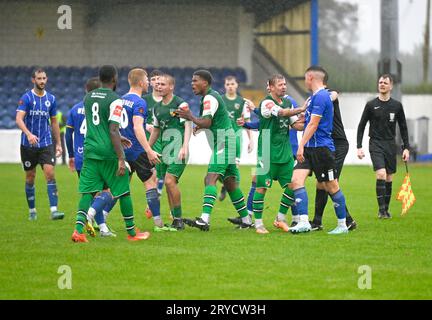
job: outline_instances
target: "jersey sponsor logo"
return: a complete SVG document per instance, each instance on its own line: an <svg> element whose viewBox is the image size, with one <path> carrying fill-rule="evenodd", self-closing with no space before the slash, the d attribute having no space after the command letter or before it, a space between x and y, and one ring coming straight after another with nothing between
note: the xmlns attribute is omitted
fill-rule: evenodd
<svg viewBox="0 0 432 320"><path fill-rule="evenodd" d="M280 128L280 129L287 128L289 128L289 119L281 119L279 120Z"/></svg>
<svg viewBox="0 0 432 320"><path fill-rule="evenodd" d="M121 105L117 105L114 110L113 115L116 116L120 117L122 113L122 109L123 109Z"/></svg>
<svg viewBox="0 0 432 320"><path fill-rule="evenodd" d="M48 100L45 101L45 106L49 108L51 106L51 102Z"/></svg>
<svg viewBox="0 0 432 320"><path fill-rule="evenodd" d="M274 102L270 101L265 104L265 108L266 108L270 110L275 104Z"/></svg>
<svg viewBox="0 0 432 320"><path fill-rule="evenodd" d="M47 111L39 110L30 110L30 115L33 116L39 116L48 117L48 113Z"/></svg>
<svg viewBox="0 0 432 320"><path fill-rule="evenodd" d="M394 122L395 120L395 113L391 113L389 114L390 120L390 122Z"/></svg>
<svg viewBox="0 0 432 320"><path fill-rule="evenodd" d="M211 108L211 104L210 100L206 100L208 101L204 101L203 110L205 111L209 111Z"/></svg>
<svg viewBox="0 0 432 320"><path fill-rule="evenodd" d="M228 111L228 115L230 119L234 119L234 111Z"/></svg>

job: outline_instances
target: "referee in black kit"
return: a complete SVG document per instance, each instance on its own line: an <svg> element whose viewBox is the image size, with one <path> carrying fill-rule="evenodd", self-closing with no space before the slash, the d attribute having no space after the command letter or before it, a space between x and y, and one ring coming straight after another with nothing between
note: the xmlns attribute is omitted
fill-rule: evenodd
<svg viewBox="0 0 432 320"><path fill-rule="evenodd" d="M392 217L388 210L392 192L392 182L393 174L396 173L397 165L396 157L398 152L398 148L395 141L396 126L396 122L398 122L403 143L402 160L406 162L409 158L409 143L407 126L402 103L391 98L391 91L393 87L393 80L392 76L388 74L383 74L378 81L378 86L379 96L366 104L357 131L357 155L360 160L365 156L362 146L362 141L366 123L370 121L369 135L370 139L369 144L369 148L374 170L376 174L376 192L379 209L378 217L386 219Z"/></svg>

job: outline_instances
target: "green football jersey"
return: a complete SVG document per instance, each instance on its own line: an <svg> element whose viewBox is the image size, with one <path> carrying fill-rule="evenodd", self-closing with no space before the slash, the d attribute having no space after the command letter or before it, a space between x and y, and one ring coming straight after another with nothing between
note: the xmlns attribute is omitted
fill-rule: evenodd
<svg viewBox="0 0 432 320"><path fill-rule="evenodd" d="M218 130L225 130L232 129L231 119L230 121L228 114L225 104L220 94L216 91L211 88L210 87L205 96L201 98L200 109L200 116L204 118L212 118L212 123L209 129L213 135L213 145L216 146L217 144ZM233 135L233 136L235 140L235 136Z"/></svg>
<svg viewBox="0 0 432 320"><path fill-rule="evenodd" d="M178 146L180 149L183 144L185 128L185 120L175 116L174 112L180 108L188 107L188 104L181 98L175 95L174 95L171 101L166 105L161 101L155 104L153 111L153 124L155 128L160 128L160 135L162 143L162 149L176 139L174 135L180 132L181 140L176 140L180 145ZM167 137L168 138L164 139L164 134L166 131L167 133ZM176 132L167 132L169 130L175 130Z"/></svg>
<svg viewBox="0 0 432 320"><path fill-rule="evenodd" d="M141 97L146 101L147 105L147 112L148 116L146 121L148 124L152 124L153 122L153 110L156 104L162 100L156 101L154 98L151 92Z"/></svg>
<svg viewBox="0 0 432 320"><path fill-rule="evenodd" d="M232 99L228 98L226 94L222 96L222 98L226 106L227 112L232 124L232 126L236 132L243 128L240 126L238 126L236 122L238 118L241 118L243 114L244 119L246 120L250 119L250 113L248 109L246 107L246 101L239 95L237 95L235 99Z"/></svg>
<svg viewBox="0 0 432 320"><path fill-rule="evenodd" d="M289 136L289 132L290 126L297 120L297 116L289 117L291 118L283 117L278 117L271 114L271 108L276 105L285 109L293 107L290 101L284 98L280 104L269 95L260 103L258 112L260 121L258 143L258 160L262 160L263 156L267 156L267 152L270 152L270 163L289 163L293 156ZM269 141L271 145L266 145Z"/></svg>
<svg viewBox="0 0 432 320"><path fill-rule="evenodd" d="M84 146L84 158L88 158L102 160L107 160L118 159L110 138L109 123L114 122L120 125L122 113L122 101L115 92L108 88L100 88L92 91L87 94L84 99L84 108L87 128Z"/></svg>

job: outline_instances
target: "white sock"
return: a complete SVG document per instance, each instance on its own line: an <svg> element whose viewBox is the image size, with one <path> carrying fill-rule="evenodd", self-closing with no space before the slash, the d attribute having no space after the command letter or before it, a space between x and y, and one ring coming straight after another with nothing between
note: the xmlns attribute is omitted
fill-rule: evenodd
<svg viewBox="0 0 432 320"><path fill-rule="evenodd" d="M250 215L252 218L253 214L253 211L248 210L249 217Z"/></svg>
<svg viewBox="0 0 432 320"><path fill-rule="evenodd" d="M300 215L292 215L292 222L294 222L299 223L300 221Z"/></svg>
<svg viewBox="0 0 432 320"><path fill-rule="evenodd" d="M109 232L109 230L106 224L105 223L101 223L100 225L99 223L99 227L101 232L105 232L105 233Z"/></svg>
<svg viewBox="0 0 432 320"><path fill-rule="evenodd" d="M88 216L88 220L89 220L93 221L96 214L96 212L94 208L90 207L88 210L87 214Z"/></svg>
<svg viewBox="0 0 432 320"><path fill-rule="evenodd" d="M300 222L305 222L305 223L307 222L308 224L309 219L308 221L308 216L307 214L303 214L301 215L300 216Z"/></svg>
<svg viewBox="0 0 432 320"><path fill-rule="evenodd" d="M255 219L255 228L258 228L263 226L263 219Z"/></svg>
<svg viewBox="0 0 432 320"><path fill-rule="evenodd" d="M247 217L242 217L242 222L246 224L252 224L252 219L250 215L245 216Z"/></svg>
<svg viewBox="0 0 432 320"><path fill-rule="evenodd" d="M155 216L153 217L154 223L155 225L159 227L163 227L163 223L161 217L159 216Z"/></svg>
<svg viewBox="0 0 432 320"><path fill-rule="evenodd" d="M211 214L206 213L202 213L201 215L201 219L207 223L209 223L210 215Z"/></svg>
<svg viewBox="0 0 432 320"><path fill-rule="evenodd" d="M279 212L277 215L277 221L281 221L286 222L286 214L283 214Z"/></svg>
<svg viewBox="0 0 432 320"><path fill-rule="evenodd" d="M104 220L106 220L109 214L110 213L104 210L103 211Z"/></svg>
<svg viewBox="0 0 432 320"><path fill-rule="evenodd" d="M57 206L52 206L51 208L50 206L51 213L57 212L58 211Z"/></svg>
<svg viewBox="0 0 432 320"><path fill-rule="evenodd" d="M29 213L32 213L30 214L35 213L36 213L36 208L31 208L33 209L29 209Z"/></svg>
<svg viewBox="0 0 432 320"><path fill-rule="evenodd" d="M342 227L347 228L346 224L346 220L345 218L343 219L338 219L338 226Z"/></svg>

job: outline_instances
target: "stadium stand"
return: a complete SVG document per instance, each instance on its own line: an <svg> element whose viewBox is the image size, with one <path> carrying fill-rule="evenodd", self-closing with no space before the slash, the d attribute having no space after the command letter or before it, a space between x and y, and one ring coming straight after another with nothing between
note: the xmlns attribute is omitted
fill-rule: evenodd
<svg viewBox="0 0 432 320"><path fill-rule="evenodd" d="M56 96L58 109L66 114L71 107L82 99L84 95L84 84L87 79L98 75L98 67L83 67L49 66L44 68L47 72L48 78L47 90ZM15 114L18 101L22 94L33 87L30 80L32 71L34 67L20 66L16 67L8 66L0 67L3 80L0 84L0 129L12 129L16 128L15 119ZM193 72L198 68L160 67L159 69L176 77L176 88L175 93L185 99L190 105L193 112L197 115L199 106L199 98L195 97L191 89L190 84ZM216 68L212 67L207 69L211 71L214 77L214 83L213 88L222 93L224 90L223 81L225 76L230 75L234 75L238 78L240 83L245 83L247 79L245 71L241 68ZM127 75L131 67L123 66L118 69L119 73L119 83L116 91L121 95L127 92L128 88ZM151 72L155 67L148 67L146 71Z"/></svg>

